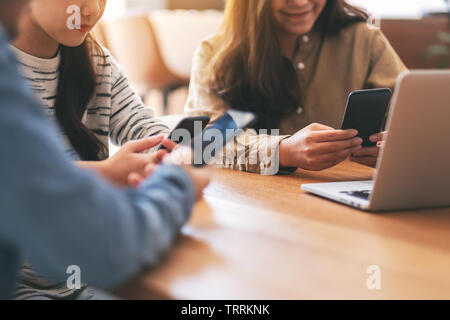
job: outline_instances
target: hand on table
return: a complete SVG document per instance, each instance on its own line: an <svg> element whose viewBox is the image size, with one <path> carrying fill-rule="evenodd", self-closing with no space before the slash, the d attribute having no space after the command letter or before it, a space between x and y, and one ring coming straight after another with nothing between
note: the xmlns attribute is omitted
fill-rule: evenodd
<svg viewBox="0 0 450 320"><path fill-rule="evenodd" d="M355 136L359 133L355 130L336 130L330 127L319 124L312 124L298 132L293 136L284 140L280 144L280 165L283 167L296 167L308 170L318 171L330 168L344 161L350 156L361 149L362 139Z"/></svg>
<svg viewBox="0 0 450 320"><path fill-rule="evenodd" d="M213 170L211 166L205 166L200 168L196 168L192 166L193 162L193 153L191 148L183 146L178 146L173 142L167 139L162 143L167 149L173 151L166 155L163 160L163 164L168 164L179 165L187 172L191 179L195 190L196 199L198 200L202 198L203 191L208 185L210 181ZM154 171L156 167L152 165L149 165L148 168L150 172Z"/></svg>
<svg viewBox="0 0 450 320"><path fill-rule="evenodd" d="M77 163L81 168L92 169L98 172L108 180L114 184L121 187L131 186L135 187L139 185L148 175L146 168L149 164L155 165L161 162L163 158L168 152L164 150L160 150L155 153L149 154L143 154L142 152L155 147L161 143L164 139L164 136L156 136L134 141L130 141L123 145L115 155L104 161L92 162L79 162Z"/></svg>
<svg viewBox="0 0 450 320"><path fill-rule="evenodd" d="M380 148L383 146L386 132L380 132L382 133L375 134L370 137L370 141L375 143L376 142L378 146L370 147L365 147L358 151L353 153L349 159L350 161L358 163L367 166L375 168L377 164Z"/></svg>

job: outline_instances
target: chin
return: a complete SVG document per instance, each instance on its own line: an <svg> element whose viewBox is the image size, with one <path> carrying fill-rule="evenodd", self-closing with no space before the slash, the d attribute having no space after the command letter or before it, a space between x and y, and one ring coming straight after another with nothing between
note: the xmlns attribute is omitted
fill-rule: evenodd
<svg viewBox="0 0 450 320"><path fill-rule="evenodd" d="M290 33L294 35L303 35L308 33L312 30L313 26L314 25L306 25L304 26L297 26L288 28L289 32Z"/></svg>
<svg viewBox="0 0 450 320"><path fill-rule="evenodd" d="M69 47L77 47L83 44L87 36L87 33L82 33L76 30L72 30L74 31L66 32L63 34L59 35L59 37L55 38L58 42L64 46Z"/></svg>
<svg viewBox="0 0 450 320"><path fill-rule="evenodd" d="M61 44L67 47L78 47L84 43L85 39L85 37L81 39L74 39L69 41L65 40L66 41L61 42Z"/></svg>

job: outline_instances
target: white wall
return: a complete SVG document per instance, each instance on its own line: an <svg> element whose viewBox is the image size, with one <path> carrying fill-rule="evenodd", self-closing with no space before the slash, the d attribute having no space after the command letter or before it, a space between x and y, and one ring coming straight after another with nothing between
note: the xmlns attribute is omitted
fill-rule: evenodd
<svg viewBox="0 0 450 320"><path fill-rule="evenodd" d="M105 13L106 18L118 16L122 15L130 8L142 7L149 10L162 9L166 9L168 5L167 4L167 0L110 0L107 3L107 7Z"/></svg>
<svg viewBox="0 0 450 320"><path fill-rule="evenodd" d="M168 6L168 1L166 0L126 0L127 2L128 7L132 8L135 7L143 7L151 9L166 9Z"/></svg>

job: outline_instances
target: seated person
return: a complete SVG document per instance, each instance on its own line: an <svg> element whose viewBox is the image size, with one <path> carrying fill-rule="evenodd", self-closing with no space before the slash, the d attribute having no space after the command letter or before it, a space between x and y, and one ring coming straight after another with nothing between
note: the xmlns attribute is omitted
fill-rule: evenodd
<svg viewBox="0 0 450 320"><path fill-rule="evenodd" d="M62 0L32 0L30 4L31 9L23 17L19 34L13 42L12 47L28 86L34 93L48 116L59 124L62 130L59 135L66 145L66 151L73 160L79 161L80 166L94 169L121 187L133 182L127 180L131 171L142 171L146 164L156 156L138 155L139 150L124 148L109 159L109 138L116 146L121 146L130 141L162 134L167 135L169 131L168 127L154 116L154 110L143 104L139 96L130 85L128 80L109 52L98 44L94 39L91 32L103 15L107 1L103 0L78 1ZM81 26L69 25L76 22L67 11L74 2L80 9Z"/></svg>
<svg viewBox="0 0 450 320"><path fill-rule="evenodd" d="M66 272L69 266L76 265L81 269L83 282L107 290L113 289L132 278L145 267L157 264L160 258L171 246L181 227L189 218L193 204L209 181L210 170L170 164L164 164L155 170L150 178L146 179L146 174L153 169L151 164L141 172L132 173L142 183L137 189L121 189L108 183L100 176L75 166L64 149L58 136L57 129L26 89L24 81L17 71L18 66L8 46L6 36L14 37L21 14L28 6L28 0L0 0L0 107L2 111L0 115L0 167L2 182L0 199L0 299L12 298L17 285L19 268L23 260L28 261L39 274L56 281L66 282L68 276ZM149 138L147 144L151 147L159 143L162 138Z"/></svg>
<svg viewBox="0 0 450 320"><path fill-rule="evenodd" d="M279 166L290 169L321 170L332 167L349 158L362 164L375 166L379 151L379 147L363 148L355 130L334 130L340 127L349 93L355 90L384 87L393 88L397 78L406 68L381 31L367 25L368 15L342 0L257 0L253 1L227 0L224 19L220 30L217 34L203 41L195 55L188 99L184 111L189 115L207 115L214 119L229 108L252 111L260 117L255 129L279 129L279 135L267 135L248 132L235 143L237 149L235 159L228 159L223 165L231 168L265 174L275 174L279 172ZM380 141L382 134L370 137L373 142Z"/></svg>
<svg viewBox="0 0 450 320"><path fill-rule="evenodd" d="M130 141L168 133L169 129L159 120L154 118L154 110L144 105L129 83L126 76L108 52L97 43L90 32L103 16L107 0L79 1L81 24L70 29L67 23L76 23L67 12L73 1L65 0L31 0L30 9L23 17L20 30L11 47L18 61L28 86L34 93L48 116L58 124L62 130L58 135L66 146L66 152L81 167L97 171L106 178L119 186L135 185L139 184L133 172L142 173L147 164L160 161L165 152L161 151L154 154L140 154L150 149L149 140L125 144ZM64 284L57 288L46 281L38 278L27 265L22 271L22 282L15 298L25 298L39 294L56 298L64 298L77 293L68 291ZM113 156L109 157L109 139L115 144L123 147Z"/></svg>

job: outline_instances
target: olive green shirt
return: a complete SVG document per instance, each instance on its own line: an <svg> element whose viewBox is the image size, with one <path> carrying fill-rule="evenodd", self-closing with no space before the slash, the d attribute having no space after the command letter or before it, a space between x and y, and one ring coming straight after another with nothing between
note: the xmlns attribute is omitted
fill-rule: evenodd
<svg viewBox="0 0 450 320"><path fill-rule="evenodd" d="M315 31L299 37L298 49L293 62L298 78L301 101L297 112L282 119L279 130L280 136L259 135L249 132L241 147L245 149L247 159L264 148L270 147L266 157L261 156L253 157L258 159L257 163L250 164L245 159L241 159L241 165L236 163L225 165L227 167L265 174L278 174L278 145L287 135L291 135L312 123L319 123L335 128L340 128L348 97L351 91L374 88L394 88L397 77L407 69L381 31L364 23L356 23L343 29L335 35L323 35ZM208 87L209 76L206 72L208 64L214 54L218 38L214 36L203 41L194 56L193 67L188 99L184 111L189 115L207 115L215 119L230 108L228 104L215 94L211 93Z"/></svg>

